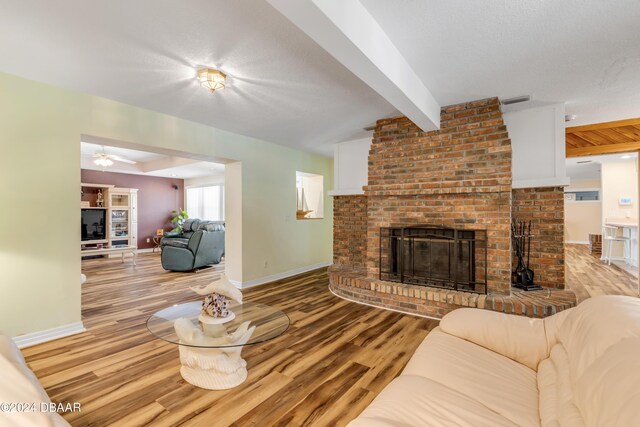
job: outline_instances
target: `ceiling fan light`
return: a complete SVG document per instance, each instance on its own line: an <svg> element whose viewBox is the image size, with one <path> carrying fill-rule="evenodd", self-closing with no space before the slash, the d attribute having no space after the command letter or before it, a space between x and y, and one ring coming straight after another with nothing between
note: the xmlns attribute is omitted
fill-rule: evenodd
<svg viewBox="0 0 640 427"><path fill-rule="evenodd" d="M112 165L113 165L113 161L106 157L102 156L94 160L94 163L99 166L104 167L108 167Z"/></svg>
<svg viewBox="0 0 640 427"><path fill-rule="evenodd" d="M206 88L213 92L217 90L221 90L225 88L226 79L226 75L220 71L213 69L205 68L197 70L197 77L201 85Z"/></svg>

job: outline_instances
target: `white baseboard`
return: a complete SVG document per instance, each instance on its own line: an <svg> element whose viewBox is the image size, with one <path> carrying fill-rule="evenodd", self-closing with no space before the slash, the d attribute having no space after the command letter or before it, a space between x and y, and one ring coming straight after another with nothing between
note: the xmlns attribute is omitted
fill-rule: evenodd
<svg viewBox="0 0 640 427"><path fill-rule="evenodd" d="M37 332L35 332L17 336L12 338L15 344L20 348L28 347L37 344L53 340L80 333L87 331L82 322L77 322Z"/></svg>
<svg viewBox="0 0 640 427"><path fill-rule="evenodd" d="M589 241L582 241L572 240L568 240L564 242L566 243L564 244L581 244L588 245L589 243Z"/></svg>
<svg viewBox="0 0 640 427"><path fill-rule="evenodd" d="M334 262L323 262L325 263L320 263L306 266L299 268L272 275L246 281L241 282L232 280L229 281L240 289L244 289L265 284L271 282L300 274L317 269L330 266Z"/></svg>

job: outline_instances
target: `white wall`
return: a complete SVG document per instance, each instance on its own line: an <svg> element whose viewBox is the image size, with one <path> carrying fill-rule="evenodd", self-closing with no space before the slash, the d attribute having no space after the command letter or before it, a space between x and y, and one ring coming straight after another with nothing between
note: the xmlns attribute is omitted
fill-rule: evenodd
<svg viewBox="0 0 640 427"><path fill-rule="evenodd" d="M637 168L635 159L631 159L612 162L603 162L601 167L602 179L602 214L603 220L618 218L629 218L638 219L638 195ZM624 206L619 205L619 197L632 197L632 204Z"/></svg>
<svg viewBox="0 0 640 427"><path fill-rule="evenodd" d="M324 177L319 175L311 175L309 176L302 176L302 185L305 191L305 198L308 209L312 211L305 217L315 219L320 218L324 218Z"/></svg>
<svg viewBox="0 0 640 427"><path fill-rule="evenodd" d="M564 186L569 184L569 179L566 175L565 148L565 126L564 119L565 105L561 103L515 111L504 111L503 117L512 145L512 170L513 188L521 188L555 186ZM334 195L363 194L362 187L367 184L368 174L368 156L371 144L371 138L338 143L334 147L334 189L329 194Z"/></svg>
<svg viewBox="0 0 640 427"><path fill-rule="evenodd" d="M204 160L221 159L236 160L226 166L227 234L239 237L225 248L229 277L244 285L260 283L332 263L332 200L325 195L325 220L295 221L295 171L302 170L325 176L325 188L331 188L333 163L330 159L102 98L59 88L0 73L0 191L1 197L0 222L10 228L16 223L29 224L28 230L17 237L6 233L0 241L0 264L3 274L0 284L0 330L12 336L79 324L81 320L79 197L80 191L80 141L83 135L124 142L144 151L189 153Z"/></svg>
<svg viewBox="0 0 640 427"><path fill-rule="evenodd" d="M565 125L564 121L565 109L564 104L555 104L546 106L514 111L505 110L503 117L512 145L512 170L513 188L523 188L553 186L563 186L569 184L569 180L566 174L565 151Z"/></svg>
<svg viewBox="0 0 640 427"><path fill-rule="evenodd" d="M604 223L613 222L617 219L634 220L637 225L638 219L638 192L637 169L636 159L621 160L612 162L603 162L601 167L602 179L602 218ZM623 253L621 245L613 245L612 256L622 256ZM632 205L620 205L619 202L620 197L631 197L632 201Z"/></svg>
<svg viewBox="0 0 640 427"><path fill-rule="evenodd" d="M588 234L602 234L602 203L600 199L599 201L565 201L565 243L577 243L588 244ZM600 189L601 185L600 180L572 180L571 185L565 188L565 192L573 191L583 189Z"/></svg>
<svg viewBox="0 0 640 427"><path fill-rule="evenodd" d="M340 143L334 146L334 189L328 194L335 195L352 195L364 193L362 187L368 184L368 157L371 144L371 138L357 140Z"/></svg>
<svg viewBox="0 0 640 427"><path fill-rule="evenodd" d="M193 178L184 179L184 184L185 188L221 184L225 184L225 177L224 173L209 176Z"/></svg>

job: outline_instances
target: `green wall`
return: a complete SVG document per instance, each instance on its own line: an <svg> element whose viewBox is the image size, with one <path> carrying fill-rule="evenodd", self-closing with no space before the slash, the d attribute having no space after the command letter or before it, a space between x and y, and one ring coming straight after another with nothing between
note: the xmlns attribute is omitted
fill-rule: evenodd
<svg viewBox="0 0 640 427"><path fill-rule="evenodd" d="M226 184L237 191L242 201L241 248L235 252L243 258L236 263L240 268L233 279L246 282L316 264L330 262L332 255L332 199L325 196L325 220L295 221L295 170L325 175L325 192L332 188L333 160L102 98L74 92L0 73L0 222L4 229L0 239L0 330L12 336L48 329L80 321L81 288L79 283L80 265L79 193L80 187L80 138L82 134L129 142L155 148L175 150L239 161L242 167L233 169L241 178L237 186Z"/></svg>

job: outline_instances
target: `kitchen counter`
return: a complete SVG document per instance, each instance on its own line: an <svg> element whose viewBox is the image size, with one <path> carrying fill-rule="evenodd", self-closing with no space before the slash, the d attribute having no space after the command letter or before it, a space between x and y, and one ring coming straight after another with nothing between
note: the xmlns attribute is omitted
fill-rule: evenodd
<svg viewBox="0 0 640 427"><path fill-rule="evenodd" d="M618 227L622 229L622 235L630 239L629 243L630 249L629 253L626 254L625 261L626 263L636 267L638 266L638 220L629 218L607 218L605 221L605 225Z"/></svg>

